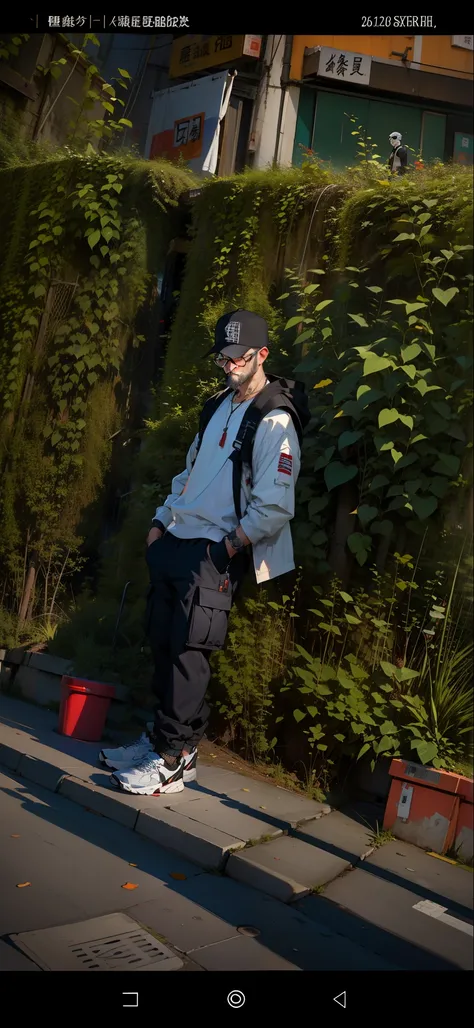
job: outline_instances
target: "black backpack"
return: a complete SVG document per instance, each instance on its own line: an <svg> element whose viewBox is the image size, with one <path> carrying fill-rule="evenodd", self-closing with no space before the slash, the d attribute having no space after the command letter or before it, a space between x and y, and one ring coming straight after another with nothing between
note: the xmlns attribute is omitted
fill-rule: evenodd
<svg viewBox="0 0 474 1028"><path fill-rule="evenodd" d="M233 461L233 495L236 514L240 523L242 513L240 501L243 465L252 466L252 458L255 435L261 420L275 409L286 411L291 417L301 445L304 430L308 424L311 417L304 385L299 382L267 375L268 383L250 404L244 413L237 436L233 444L233 452L229 459ZM209 398L202 408L199 421L198 443L193 466L201 445L204 432L212 417L220 405L230 394L233 390L225 389Z"/></svg>

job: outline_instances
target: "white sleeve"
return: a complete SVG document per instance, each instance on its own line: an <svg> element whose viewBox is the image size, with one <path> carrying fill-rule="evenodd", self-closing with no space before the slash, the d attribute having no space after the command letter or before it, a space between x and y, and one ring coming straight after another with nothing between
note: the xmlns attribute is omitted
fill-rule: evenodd
<svg viewBox="0 0 474 1028"><path fill-rule="evenodd" d="M173 478L171 486L171 491L165 500L163 505L157 508L153 518L159 520L167 529L173 518L171 507L176 500L182 495L186 488L188 481L196 455L199 435L197 433L187 453L185 470Z"/></svg>
<svg viewBox="0 0 474 1028"><path fill-rule="evenodd" d="M300 448L297 434L290 415L283 411L275 410L263 419L257 430L254 443L253 456L251 498L240 525L252 544L256 543L265 537L273 536L294 516L295 504L295 485L300 469Z"/></svg>

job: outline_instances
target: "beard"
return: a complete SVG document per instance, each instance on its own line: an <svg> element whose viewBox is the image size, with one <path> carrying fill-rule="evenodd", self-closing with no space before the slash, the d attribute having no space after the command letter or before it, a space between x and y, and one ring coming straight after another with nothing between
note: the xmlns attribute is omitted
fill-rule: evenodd
<svg viewBox="0 0 474 1028"><path fill-rule="evenodd" d="M234 371L226 375L226 386L234 391L239 390L248 384L255 375L258 369L257 355L252 360L249 365L242 369L234 369Z"/></svg>

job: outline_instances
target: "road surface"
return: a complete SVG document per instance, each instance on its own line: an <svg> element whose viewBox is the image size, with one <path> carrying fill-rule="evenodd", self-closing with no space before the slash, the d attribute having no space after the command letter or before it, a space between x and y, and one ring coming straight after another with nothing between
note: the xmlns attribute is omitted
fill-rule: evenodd
<svg viewBox="0 0 474 1028"><path fill-rule="evenodd" d="M473 883L470 872L428 857L425 853L398 842L388 844L354 870L334 880L324 892L288 906L228 878L206 872L115 823L0 769L0 970L38 968L11 944L10 935L74 923L121 911L149 929L182 958L181 970L307 970L320 971L425 969L429 970L472 969L472 922L469 909ZM126 882L137 888L123 889Z"/></svg>

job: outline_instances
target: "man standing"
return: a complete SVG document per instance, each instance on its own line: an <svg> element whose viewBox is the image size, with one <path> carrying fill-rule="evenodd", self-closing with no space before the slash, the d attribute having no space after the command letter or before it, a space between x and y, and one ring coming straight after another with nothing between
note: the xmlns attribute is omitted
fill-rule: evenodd
<svg viewBox="0 0 474 1028"><path fill-rule="evenodd" d="M205 698L210 677L209 654L224 646L229 611L252 557L257 582L263 582L294 569L293 549L289 522L294 515L295 485L300 467L300 431L308 419L306 397L293 384L275 378L270 384L263 367L269 352L268 326L263 318L242 308L218 319L215 332L214 361L225 372L227 389L207 403L212 405L188 452L185 470L173 480L170 496L156 512L147 540L147 558L151 583L147 612L147 628L155 664L154 687L157 699L153 729L126 747L100 751L101 762L115 771L111 782L126 792L145 795L181 792L185 783L196 779L197 747L206 729L209 711ZM247 452L245 440L249 416L254 418L253 448ZM251 452L246 465L244 453ZM261 419L255 416L259 404Z"/></svg>
<svg viewBox="0 0 474 1028"><path fill-rule="evenodd" d="M401 176L407 172L408 168L408 156L407 149L402 144L402 135L398 132L392 132L389 138L391 143L392 149L388 162L391 173Z"/></svg>

